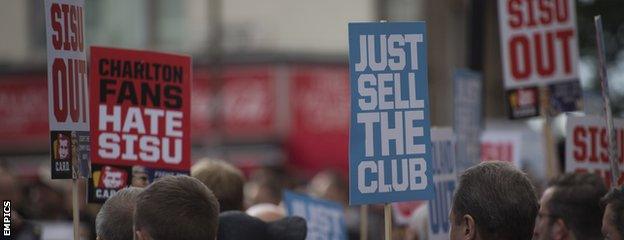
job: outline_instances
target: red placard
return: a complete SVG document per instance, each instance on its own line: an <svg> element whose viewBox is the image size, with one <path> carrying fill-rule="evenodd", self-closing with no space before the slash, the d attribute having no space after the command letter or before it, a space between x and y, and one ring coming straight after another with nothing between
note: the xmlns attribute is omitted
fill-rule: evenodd
<svg viewBox="0 0 624 240"><path fill-rule="evenodd" d="M92 91L90 95L92 136L92 163L132 166L137 165L153 168L188 171L190 164L190 115L191 57L153 52L96 47L91 47L91 76L90 81Z"/></svg>

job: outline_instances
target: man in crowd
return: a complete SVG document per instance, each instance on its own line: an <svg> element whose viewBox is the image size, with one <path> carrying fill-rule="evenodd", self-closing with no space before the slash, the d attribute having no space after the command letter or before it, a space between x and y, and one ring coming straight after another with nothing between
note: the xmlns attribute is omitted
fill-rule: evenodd
<svg viewBox="0 0 624 240"><path fill-rule="evenodd" d="M134 218L134 224L136 239L143 240L162 240L175 239L198 240L215 240L218 226L219 204L211 190L198 180L194 178L180 175L182 176L171 176L163 177L151 184L138 196Z"/></svg>
<svg viewBox="0 0 624 240"><path fill-rule="evenodd" d="M192 166L191 171L191 176L196 178L213 191L219 202L221 212L232 210L243 210L243 189L245 180L242 172L235 167L223 161L216 160L202 159Z"/></svg>
<svg viewBox="0 0 624 240"><path fill-rule="evenodd" d="M606 192L606 187L602 179L598 175L587 173L568 173L560 176L551 181L548 187L544 192L540 200L540 208L534 232L534 239L539 240L545 240L549 239L560 240L572 239L573 240L583 240L602 239L601 234L601 225L602 211L600 207L600 199Z"/></svg>
<svg viewBox="0 0 624 240"><path fill-rule="evenodd" d="M450 218L451 225L450 234L450 240L526 240L531 238L533 228L538 209L537 197L534 188L526 175L508 163L497 161L488 161L468 169L459 177L459 185L454 196Z"/></svg>
<svg viewBox="0 0 624 240"><path fill-rule="evenodd" d="M133 232L132 228L133 222L133 216L138 195L144 190L140 188L129 187L119 191L105 202L96 217L96 232L98 240L133 240Z"/></svg>
<svg viewBox="0 0 624 240"><path fill-rule="evenodd" d="M606 240L624 240L624 186L619 186L621 187L611 189L601 200L601 202L605 210L604 215L602 221L602 233Z"/></svg>

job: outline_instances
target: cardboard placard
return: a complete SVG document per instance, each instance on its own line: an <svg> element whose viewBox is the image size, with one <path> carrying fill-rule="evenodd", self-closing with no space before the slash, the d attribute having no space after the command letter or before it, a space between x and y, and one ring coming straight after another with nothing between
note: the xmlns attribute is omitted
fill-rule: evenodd
<svg viewBox="0 0 624 240"><path fill-rule="evenodd" d="M188 174L190 166L190 120L191 58L186 56L143 51L97 47L91 47L91 54L91 117L93 175L89 185L89 202L102 202L122 188L128 186L145 186L157 178L166 175Z"/></svg>
<svg viewBox="0 0 624 240"><path fill-rule="evenodd" d="M429 200L428 206L429 214L428 235L430 240L443 239L448 239L450 228L450 224L449 215L451 210L453 194L458 184L456 162L456 141L451 128L441 128L439 129L432 129L431 133L432 139L433 174L433 182L435 186L435 195L433 199Z"/></svg>
<svg viewBox="0 0 624 240"><path fill-rule="evenodd" d="M432 172L431 168L429 106L427 75L426 38L426 24L422 22L402 22L398 23L349 23L350 80L351 84L351 117L349 155L349 204L389 203L398 201L427 200L433 196Z"/></svg>
<svg viewBox="0 0 624 240"><path fill-rule="evenodd" d="M486 161L497 160L512 163L517 167L521 167L522 140L522 136L521 132L515 131L493 130L488 130L483 132L481 139L481 161Z"/></svg>
<svg viewBox="0 0 624 240"><path fill-rule="evenodd" d="M87 63L86 58L86 47L84 43L84 0L45 0L47 59L48 94L50 138L51 166L51 179L75 179L79 177L88 177L90 173L89 158L89 119Z"/></svg>
<svg viewBox="0 0 624 240"><path fill-rule="evenodd" d="M314 198L302 194L298 194L290 191L285 191L283 202L288 216L299 216L305 219L307 224L307 234L306 239L347 240L347 232L344 213L345 213L343 206L337 203L326 200Z"/></svg>
<svg viewBox="0 0 624 240"><path fill-rule="evenodd" d="M513 95L522 95L527 88L545 86L556 84L571 84L572 87L579 82L578 64L579 58L575 1L569 0L551 1L547 0L527 1L505 0L498 0L498 15L501 44L501 55L503 66L503 77L505 88L508 92L510 109L509 114L512 119L531 117L539 115L539 97L537 102L531 104L532 108L522 100L515 102L511 99ZM580 108L581 96L578 91L562 91L555 89L563 87L559 85L548 89L556 102L551 102L555 110L562 112L567 111L574 111Z"/></svg>
<svg viewBox="0 0 624 240"><path fill-rule="evenodd" d="M565 172L593 172L598 174L604 178L608 187L612 186L611 173L611 168L609 158L608 139L606 129L607 129L604 117L594 116L568 116L566 126L566 167ZM624 120L620 119L613 119L616 138L615 143L619 158L619 165L620 171L624 171ZM624 183L624 175L620 175L617 186Z"/></svg>

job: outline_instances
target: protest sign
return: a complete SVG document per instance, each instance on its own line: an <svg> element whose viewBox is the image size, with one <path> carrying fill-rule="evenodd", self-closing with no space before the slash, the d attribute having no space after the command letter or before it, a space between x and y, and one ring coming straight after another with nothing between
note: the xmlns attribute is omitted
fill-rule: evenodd
<svg viewBox="0 0 624 240"><path fill-rule="evenodd" d="M503 78L508 98L511 118L519 118L530 117L539 115L539 99L536 94L537 90L533 87L544 86L549 86L550 103L558 112L578 110L581 96L580 91L564 91L568 89L578 89L579 84L578 65L579 56L577 30L576 26L575 1L571 0L552 1L548 0L527 1L509 0L498 0L498 15L501 44L501 55L503 67Z"/></svg>
<svg viewBox="0 0 624 240"><path fill-rule="evenodd" d="M405 22L401 23L349 23L350 80L351 86L351 113L349 149L349 204L387 203L399 201L428 200L434 195L431 174L430 132L427 73L426 40L426 24L422 22Z"/></svg>
<svg viewBox="0 0 624 240"><path fill-rule="evenodd" d="M93 175L89 185L89 202L102 202L122 188L128 186L145 186L157 178L168 175L188 174L190 166L190 115L191 59L187 56L142 51L97 47L91 47L91 118Z"/></svg>
<svg viewBox="0 0 624 240"><path fill-rule="evenodd" d="M392 214L394 221L395 224L400 225L405 225L409 224L411 218L415 211L425 203L424 201L410 201L406 202L395 202L391 204L392 208Z"/></svg>
<svg viewBox="0 0 624 240"><path fill-rule="evenodd" d="M51 167L51 179L75 179L81 176L88 177L90 173L89 166L89 123L88 86L86 52L84 41L84 0L45 0L47 56L48 98L50 137Z"/></svg>
<svg viewBox="0 0 624 240"><path fill-rule="evenodd" d="M512 163L517 167L521 167L521 163L522 143L523 141L521 132L515 131L493 130L488 130L483 132L481 139L481 161L489 161L493 160L504 161Z"/></svg>
<svg viewBox="0 0 624 240"><path fill-rule="evenodd" d="M306 239L346 240L347 236L346 226L344 214L345 211L341 204L325 200L314 198L304 195L288 191L285 191L283 202L288 216L299 216L305 219L307 223L307 234Z"/></svg>
<svg viewBox="0 0 624 240"><path fill-rule="evenodd" d="M430 200L428 204L429 214L428 235L430 240L443 239L448 239L450 228L449 214L451 209L452 200L454 191L458 184L455 157L456 159L456 143L451 128L445 128L435 129L431 129L431 147L432 159L433 181L435 192L434 198Z"/></svg>
<svg viewBox="0 0 624 240"><path fill-rule="evenodd" d="M568 116L566 126L566 165L565 172L593 172L598 174L605 179L607 186L611 186L612 182L611 177L611 168L609 158L609 144L606 123L604 117L596 116ZM616 146L620 171L624 170L624 120L620 119L613 119L616 138L616 142L613 142ZM624 183L624 177L620 176L617 186Z"/></svg>
<svg viewBox="0 0 624 240"><path fill-rule="evenodd" d="M456 160L457 168L461 171L471 166L478 164L480 159L480 146L479 142L482 126L482 90L483 88L482 77L480 73L465 69L461 69L456 71L453 78L454 84L454 124L453 128L457 138L457 155Z"/></svg>

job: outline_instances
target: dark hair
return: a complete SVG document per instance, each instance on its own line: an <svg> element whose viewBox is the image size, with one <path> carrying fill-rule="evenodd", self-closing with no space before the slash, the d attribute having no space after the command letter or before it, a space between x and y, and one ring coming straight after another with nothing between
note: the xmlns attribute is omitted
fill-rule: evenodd
<svg viewBox="0 0 624 240"><path fill-rule="evenodd" d="M602 239L601 228L601 221L603 212L599 203L601 198L607 191L603 179L598 175L591 173L566 173L554 179L549 183L549 187L553 187L553 194L546 206L552 215L551 222L553 222L557 219L562 219L568 228L570 229L577 239Z"/></svg>
<svg viewBox="0 0 624 240"><path fill-rule="evenodd" d="M533 186L526 175L508 163L497 161L487 161L468 169L460 176L459 186L453 198L453 209L456 225L461 224L463 215L470 215L474 220L478 234L484 239L491 239L522 240L531 239L538 209L537 197Z"/></svg>
<svg viewBox="0 0 624 240"><path fill-rule="evenodd" d="M601 204L603 208L606 208L609 204L613 213L613 218L609 219L616 228L620 235L620 236L624 236L624 185L616 188L612 188L601 200Z"/></svg>
<svg viewBox="0 0 624 240"><path fill-rule="evenodd" d="M143 190L143 188L129 187L119 191L113 196L106 200L96 217L96 233L102 240L133 240L133 233L132 227L134 210L138 196Z"/></svg>
<svg viewBox="0 0 624 240"><path fill-rule="evenodd" d="M136 230L144 230L155 240L176 239L199 240L213 240L216 236L218 225L219 204L212 191L198 180L194 178L186 176L169 176L161 178L147 187L138 197L135 213L135 226Z"/></svg>
<svg viewBox="0 0 624 240"><path fill-rule="evenodd" d="M202 160L191 167L191 176L196 178L213 191L219 202L221 212L231 210L243 210L243 197L244 177L241 171L235 167L225 162L217 160Z"/></svg>

